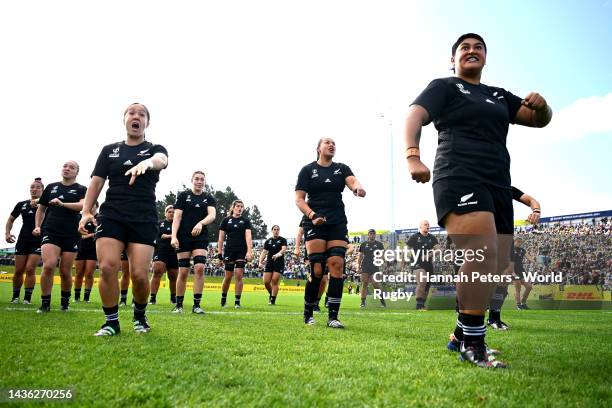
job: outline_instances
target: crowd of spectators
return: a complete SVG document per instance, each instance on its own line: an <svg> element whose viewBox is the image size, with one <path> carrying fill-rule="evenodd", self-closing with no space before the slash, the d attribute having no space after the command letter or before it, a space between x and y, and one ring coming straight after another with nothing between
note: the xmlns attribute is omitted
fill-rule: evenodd
<svg viewBox="0 0 612 408"><path fill-rule="evenodd" d="M570 225L554 224L541 225L528 231L521 231L516 235L523 238L526 251L525 267L527 271L536 272L540 274L555 273L561 273L565 284L581 284L600 285L612 291L612 220L605 218L601 220Z"/></svg>
<svg viewBox="0 0 612 408"><path fill-rule="evenodd" d="M540 274L561 273L565 284L582 284L599 285L608 290L612 290L612 220L607 218L577 223L571 225L558 223L540 225L528 228L522 227L515 230L515 237L523 238L523 246L526 250L524 264L527 272L534 272ZM302 246L300 257L294 255L294 245L289 245L286 252L284 278L303 280L307 277L308 267L304 260L304 250ZM352 244L348 252L345 272L349 282L359 282L358 260L359 242ZM263 244L255 244L254 249L254 258L245 267L245 277L258 278L262 276L263 271L259 266L259 258L263 248ZM223 276L224 272L223 263L217 258L215 249L210 246L205 272L209 276ZM405 263L386 263L383 267L383 274L396 273L409 271L409 266ZM453 273L453 265L435 262L435 272ZM8 254L0 257L0 265L14 265L14 255ZM442 233L438 237L441 247L446 248L446 236Z"/></svg>

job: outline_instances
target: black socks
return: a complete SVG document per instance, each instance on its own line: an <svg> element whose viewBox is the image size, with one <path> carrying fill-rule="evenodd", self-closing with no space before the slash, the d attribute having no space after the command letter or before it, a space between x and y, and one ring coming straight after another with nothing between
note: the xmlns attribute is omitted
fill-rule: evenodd
<svg viewBox="0 0 612 408"><path fill-rule="evenodd" d="M484 339L486 331L486 328L484 324L484 316L471 315L460 313L458 321L461 323L463 332L463 340L466 346L484 347Z"/></svg>
<svg viewBox="0 0 612 408"><path fill-rule="evenodd" d="M337 320L341 302L343 289L343 279L341 278L329 277L328 293L328 302L329 308L328 312L330 320Z"/></svg>

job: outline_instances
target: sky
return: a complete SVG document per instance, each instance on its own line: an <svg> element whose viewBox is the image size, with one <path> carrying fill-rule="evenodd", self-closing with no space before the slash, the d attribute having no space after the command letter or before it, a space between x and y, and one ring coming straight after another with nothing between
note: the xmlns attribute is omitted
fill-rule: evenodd
<svg viewBox="0 0 612 408"><path fill-rule="evenodd" d="M157 1L58 2L38 1L2 2L0 6L0 35L3 43L0 70L0 133L4 142L1 212L7 217L16 203L29 197L28 188L34 177L42 177L45 184L59 180L63 162L76 159L82 168L77 181L86 186L101 146L126 139L121 116L128 103L143 102L152 113L146 139L163 145L169 150L169 167L163 171L157 187L158 199L188 183L194 169L206 171L208 183L218 190L230 185L247 206L258 205L268 225L280 224L282 236L293 237L301 215L294 204L294 186L301 167L316 159L315 146L321 136L333 137L338 145L335 160L349 165L368 193L365 198L357 198L347 191L344 195L350 231L415 227L423 217L436 224L431 184L418 185L410 180L404 156L403 123L408 105L434 78L450 76L450 47L460 34L475 31L483 36L489 48L482 83L502 87L522 97L535 90L544 96L555 112L550 127L533 130L512 125L508 137L513 184L541 201L543 216L612 209L611 169L612 131L612 1L526 1L504 2L476 1L258 1L221 2ZM421 142L422 160L432 169L438 135L432 125L425 128ZM529 209L517 203L516 219L526 218Z"/></svg>

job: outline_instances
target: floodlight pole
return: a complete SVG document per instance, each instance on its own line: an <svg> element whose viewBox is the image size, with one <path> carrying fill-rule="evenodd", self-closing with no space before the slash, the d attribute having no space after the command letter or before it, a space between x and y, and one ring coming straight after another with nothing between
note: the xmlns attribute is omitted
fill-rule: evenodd
<svg viewBox="0 0 612 408"><path fill-rule="evenodd" d="M388 133L389 143L390 184L390 203L389 207L390 213L390 237L389 241L390 247L396 247L395 224L395 203L394 180L394 145L393 134L392 111L390 107L387 109L388 113L380 112L377 116L384 121L383 123L385 127L384 133Z"/></svg>
<svg viewBox="0 0 612 408"><path fill-rule="evenodd" d="M393 128L392 117L391 112L389 108L388 129L390 152L390 191L391 195L390 204L390 212L391 234L391 240L390 244L393 249L396 245L395 226L395 205L394 172L394 151Z"/></svg>

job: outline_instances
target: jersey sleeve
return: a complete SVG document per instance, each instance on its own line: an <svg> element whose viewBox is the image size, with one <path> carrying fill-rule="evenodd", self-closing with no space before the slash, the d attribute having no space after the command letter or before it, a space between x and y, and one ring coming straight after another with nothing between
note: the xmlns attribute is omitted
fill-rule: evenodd
<svg viewBox="0 0 612 408"><path fill-rule="evenodd" d="M432 234L432 238L433 246L440 244L439 243L438 239L433 235Z"/></svg>
<svg viewBox="0 0 612 408"><path fill-rule="evenodd" d="M215 199L212 195L208 195L207 199L208 201L207 206L212 207L217 207L217 203Z"/></svg>
<svg viewBox="0 0 612 408"><path fill-rule="evenodd" d="M428 113L428 120L424 125L428 124L437 118L443 111L448 99L448 85L443 79L436 79L429 83L429 84L423 92L413 101L411 105L418 105L424 108Z"/></svg>
<svg viewBox="0 0 612 408"><path fill-rule="evenodd" d="M287 246L288 244L286 239L285 238L281 238L281 246Z"/></svg>
<svg viewBox="0 0 612 408"><path fill-rule="evenodd" d="M251 230L253 229L251 221L249 219L245 219L245 230L249 229Z"/></svg>
<svg viewBox="0 0 612 408"><path fill-rule="evenodd" d="M520 201L520 199L524 194L522 191L517 188L513 186L512 187L512 194L513 200Z"/></svg>
<svg viewBox="0 0 612 408"><path fill-rule="evenodd" d="M379 250L384 250L384 245L380 242L378 242L377 246Z"/></svg>
<svg viewBox="0 0 612 408"><path fill-rule="evenodd" d="M226 231L227 229L228 218L226 216L221 222L219 226L219 230Z"/></svg>
<svg viewBox="0 0 612 408"><path fill-rule="evenodd" d="M185 209L186 201L186 194L183 192L182 192L178 194L176 201L174 205L174 208L182 211Z"/></svg>
<svg viewBox="0 0 612 408"><path fill-rule="evenodd" d="M364 250L366 243L364 242L362 242L359 247L359 252L361 252L361 254Z"/></svg>
<svg viewBox="0 0 612 408"><path fill-rule="evenodd" d="M154 156L154 154L161 153L168 157L168 152L166 148L164 146L156 144L157 145L153 145L151 149L151 152Z"/></svg>
<svg viewBox="0 0 612 408"><path fill-rule="evenodd" d="M100 153L96 162L94 169L91 174L91 177L96 176L100 177L104 179L107 179L109 175L109 171L108 150L106 146L105 146Z"/></svg>
<svg viewBox="0 0 612 408"><path fill-rule="evenodd" d="M78 190L78 200L84 199L87 191L87 187L81 185Z"/></svg>
<svg viewBox="0 0 612 408"><path fill-rule="evenodd" d="M39 199L38 203L42 205L47 206L49 205L49 198L51 189L53 185L54 184L49 184L44 190L40 198Z"/></svg>
<svg viewBox="0 0 612 408"><path fill-rule="evenodd" d="M413 235L407 240L406 244L408 247L413 248L415 247L416 236L414 235Z"/></svg>
<svg viewBox="0 0 612 408"><path fill-rule="evenodd" d="M299 190L308 192L309 188L309 177L308 170L307 166L304 166L299 173L295 189L297 191Z"/></svg>
<svg viewBox="0 0 612 408"><path fill-rule="evenodd" d="M341 172L342 171L346 179L347 177L354 176L354 174L349 166L345 164L342 164L341 166L342 168Z"/></svg>
<svg viewBox="0 0 612 408"><path fill-rule="evenodd" d="M14 218L18 218L21 212L21 208L23 204L22 202L18 202L15 206L10 215Z"/></svg>
<svg viewBox="0 0 612 408"><path fill-rule="evenodd" d="M267 239L264 244L264 250L270 251L270 239Z"/></svg>
<svg viewBox="0 0 612 408"><path fill-rule="evenodd" d="M506 90L502 89L503 94L507 104L508 112L510 120L510 123L515 123L516 115L518 111L522 105L522 98L519 97Z"/></svg>

